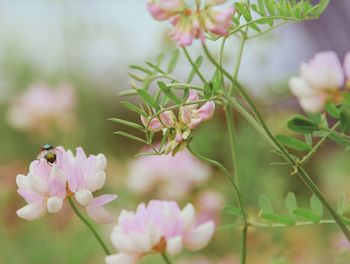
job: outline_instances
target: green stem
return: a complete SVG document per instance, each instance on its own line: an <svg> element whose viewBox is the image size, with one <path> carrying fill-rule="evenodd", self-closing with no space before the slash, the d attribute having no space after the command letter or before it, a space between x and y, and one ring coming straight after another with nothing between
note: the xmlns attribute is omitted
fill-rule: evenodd
<svg viewBox="0 0 350 264"><path fill-rule="evenodd" d="M205 78L198 69L191 58L186 48L184 47L182 48L185 55L187 59L196 73L203 83L206 83L207 82Z"/></svg>
<svg viewBox="0 0 350 264"><path fill-rule="evenodd" d="M208 158L200 154L193 150L191 146L188 145L188 150L195 156L201 160L202 160L212 165L218 169L222 174L226 176L226 177L232 185L235 191L241 213L242 220L244 225L243 230L243 236L242 241L246 241L247 225L247 218L243 201L240 191L234 180L232 178L230 174L224 166L220 163L214 160ZM242 254L241 259L245 260L246 256L246 243L242 243Z"/></svg>
<svg viewBox="0 0 350 264"><path fill-rule="evenodd" d="M168 257L165 252L162 252L161 254L165 262L165 263L169 264L173 264L172 263Z"/></svg>
<svg viewBox="0 0 350 264"><path fill-rule="evenodd" d="M260 113L255 106L253 102L238 81L233 78L229 73L218 64L210 53L205 45L203 43L203 48L208 58L216 67L221 68L222 73L227 77L238 90L249 106L252 110L258 121L266 133L273 143L275 148L280 151L284 158L294 166L299 177L304 183L317 197L320 200L331 216L335 221L350 243L350 232L346 225L343 222L340 217L335 210L317 187L309 176L300 165L294 159L289 153L275 138L267 126Z"/></svg>
<svg viewBox="0 0 350 264"><path fill-rule="evenodd" d="M75 204L74 203L71 197L68 197L69 204L70 204L73 210L80 220L88 227L95 237L103 249L106 255L110 255L110 253L107 247L104 243L103 241L97 232L94 228L84 217L79 211Z"/></svg>
<svg viewBox="0 0 350 264"><path fill-rule="evenodd" d="M238 191L239 189L238 196L240 192L240 178L239 163L237 159L237 146L236 133L232 110L228 103L225 103L224 105L228 133L230 148L232 163L234 170L234 178ZM243 222L243 226L241 239L240 262L242 264L246 264L247 246L247 233L248 229L247 220L245 216L246 215L243 202L243 198L241 196L242 204L241 210L244 217L242 218ZM237 78L238 73L241 63L245 38L244 38L241 43L235 68L233 76ZM219 59L220 69L222 69L222 65L223 53L226 39L223 39L220 51L220 55ZM231 91L231 87L230 85L229 94ZM224 74L220 71L221 75ZM224 81L224 78L221 79Z"/></svg>

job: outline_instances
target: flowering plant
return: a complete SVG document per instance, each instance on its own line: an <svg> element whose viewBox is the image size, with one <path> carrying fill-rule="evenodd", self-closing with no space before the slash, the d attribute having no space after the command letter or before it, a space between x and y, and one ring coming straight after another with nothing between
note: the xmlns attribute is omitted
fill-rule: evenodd
<svg viewBox="0 0 350 264"><path fill-rule="evenodd" d="M112 121L140 131L144 137L118 130L116 134L146 145L148 152L139 153L139 166L153 166L161 172L162 158L181 163L181 155L185 155L187 161L193 162L200 160L216 168L227 180L236 199L224 209L233 216L231 224L215 228L214 219L206 219L196 216L194 207L190 202L181 210L176 201L152 200L148 203L141 203L135 211L122 210L111 234L111 241L119 253L112 254L94 229L78 210L71 197L85 208L88 215L98 223L112 222L113 218L102 206L115 199L116 195L93 196L93 192L101 189L105 181L106 158L103 154L87 156L80 147L75 154L60 147L55 148L54 161L45 155L31 163L28 175L17 175L18 192L29 204L17 212L20 217L30 220L38 218L46 212L55 213L61 209L64 200L68 199L74 210L89 227L106 253L105 263L137 263L148 254L160 253L166 263L172 263L168 255L175 256L184 248L194 251L204 248L211 240L215 231L237 227L241 233L240 264L246 263L248 252L248 229L270 227L285 227L325 223L335 224L350 242L349 218L344 215L344 197L336 210L303 167L326 140L330 140L349 149L350 145L350 97L349 93L350 57L348 53L343 66L334 52L317 53L311 62L301 64L301 77L292 77L289 82L291 91L298 99L305 114L293 116L286 124L293 134L274 134L253 100L239 80L238 76L246 42L251 38L259 36L288 21L301 21L318 18L328 5L329 0L321 0L315 5L312 1L278 0L259 0L251 5L249 0L232 2L224 0L196 0L192 2L183 0L149 0L147 6L150 15L156 20L168 20L173 27L169 35L180 47L191 69L186 80L181 80L173 74L179 60L180 50L176 49L168 63L164 66L164 55L159 55L154 62L146 62L146 66L131 65L132 89L121 93L125 96L137 96L139 103L135 104L128 101L120 102L140 117L140 122L136 123L119 118L111 118ZM245 204L248 194L242 192L241 186L244 179L238 161L239 153L234 115L242 115L267 143L278 156L277 164L289 166L291 175L296 175L312 193L309 208L298 206L296 194L289 192L286 196L285 203L288 214L276 213L265 195L259 201L260 213L256 216L249 215ZM225 114L232 171L219 162L199 153L193 142L200 125L210 122L216 111ZM241 40L232 74L223 64L225 46L233 35ZM193 59L187 47L193 44L195 39L199 39L203 54ZM218 58L208 49L207 42L221 41ZM201 67L205 59L215 69L210 75L203 73ZM185 179L174 176L180 185L196 184L202 180ZM209 169L199 166L195 169L205 176ZM163 178L158 175L146 179L151 186L154 178ZM324 209L329 214L330 218L324 218ZM190 175L176 168L181 174ZM183 192L191 188L185 186ZM305 136L297 137L294 133ZM217 203L221 204L220 197Z"/></svg>

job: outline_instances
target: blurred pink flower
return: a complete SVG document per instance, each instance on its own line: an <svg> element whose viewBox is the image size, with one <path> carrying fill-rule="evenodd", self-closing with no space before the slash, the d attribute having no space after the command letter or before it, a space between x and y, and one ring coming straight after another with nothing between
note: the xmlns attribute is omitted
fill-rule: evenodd
<svg viewBox="0 0 350 264"><path fill-rule="evenodd" d="M343 234L339 234L341 235L338 235L334 238L333 243L334 247L339 250L350 250L350 244L349 242Z"/></svg>
<svg viewBox="0 0 350 264"><path fill-rule="evenodd" d="M54 89L44 84L38 84L31 86L22 94L14 100L7 113L7 119L10 125L18 129L46 133L50 127L53 124L63 130L66 130L70 128L73 122L73 117L72 112L75 105L75 95L74 88L67 84L58 86Z"/></svg>
<svg viewBox="0 0 350 264"><path fill-rule="evenodd" d="M220 224L219 223L220 218L220 214L225 204L225 199L223 194L217 191L213 190L204 190L197 194L195 198L195 205L197 209L198 215L197 219L198 223L202 223L207 221L210 219L215 222L216 225Z"/></svg>
<svg viewBox="0 0 350 264"><path fill-rule="evenodd" d="M169 154L165 155L143 156L137 158L129 164L129 170L128 185L130 189L139 194L144 194L152 192L156 190L161 198L170 199L180 199L186 197L193 188L202 183L208 180L211 170L208 166L200 161L186 150L182 150L174 156Z"/></svg>
<svg viewBox="0 0 350 264"><path fill-rule="evenodd" d="M154 193L155 190L161 198L170 199L178 199L186 197L193 188L202 183L208 180L211 172L210 167L200 161L196 158L187 150L184 150L173 156L169 154L165 155L158 155L138 157L129 164L129 170L128 185L130 189L137 193L141 194Z"/></svg>
<svg viewBox="0 0 350 264"><path fill-rule="evenodd" d="M309 63L302 63L300 68L301 76L299 77L292 77L289 81L290 88L293 94L298 97L300 103L303 109L308 112L318 112L322 110L327 101L331 100L338 102L341 98L340 90L344 84L344 71L336 53L331 51L326 52L317 53ZM349 61L350 59L347 55L344 65L345 71L349 78Z"/></svg>
<svg viewBox="0 0 350 264"><path fill-rule="evenodd" d="M144 255L153 252L166 252L172 256L179 254L183 247L193 251L202 249L208 244L212 237L215 229L214 223L209 221L200 225L196 225L195 209L192 204L188 204L181 211L176 202L170 201L151 200L147 206L143 203L138 206L136 212L132 212L123 210L119 217L118 223L114 228L111 237L112 242L119 252L117 255L106 256L106 264L128 264L137 263L140 258Z"/></svg>
<svg viewBox="0 0 350 264"><path fill-rule="evenodd" d="M86 207L87 214L95 221L99 223L110 223L112 219L108 212L102 206L118 197L115 195L103 195L94 198L92 193L102 188L105 182L105 171L107 162L104 154L86 156L82 148L77 148L77 154L74 156L70 150L65 151L63 147L56 147L56 162L49 164L45 158L33 161L30 166L28 175L17 175L16 181L18 186L18 192L29 204L17 211L18 216L28 220L33 220L39 218L47 211L51 213L56 213L62 208L63 200L68 197L74 195L77 202Z"/></svg>
<svg viewBox="0 0 350 264"><path fill-rule="evenodd" d="M203 44L205 39L205 32L212 33L221 36L227 35L229 29L232 25L232 18L235 11L232 5L221 11L213 10L213 6L227 2L227 0L206 1L202 9L200 1L196 1L196 8L192 9L184 0L149 0L148 5L148 9L155 20L168 20L175 26L171 32L171 38L182 46L191 45L194 39L199 39Z"/></svg>
<svg viewBox="0 0 350 264"><path fill-rule="evenodd" d="M147 129L152 132L156 132L161 131L165 132L165 130L170 129L168 134L166 154L172 152L173 156L177 151L180 151L184 149L186 145L186 141L189 137L193 129L197 128L201 123L210 119L213 117L215 109L215 105L214 101L209 101L198 108L198 104L195 103L184 106L179 109L179 114L177 119L175 115L172 111L165 111L160 114L158 120L157 116L150 119L142 116L141 117L142 122ZM199 99L198 93L194 90L190 90L190 94L186 101L188 103L197 102Z"/></svg>

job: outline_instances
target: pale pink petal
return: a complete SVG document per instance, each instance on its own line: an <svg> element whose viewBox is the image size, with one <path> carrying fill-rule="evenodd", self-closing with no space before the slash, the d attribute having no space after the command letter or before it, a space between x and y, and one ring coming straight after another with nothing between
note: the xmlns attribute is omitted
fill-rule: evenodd
<svg viewBox="0 0 350 264"><path fill-rule="evenodd" d="M300 104L304 110L304 111L309 112L319 112L323 110L324 106L327 101L327 97L325 95L321 94L313 97L308 97L302 98L298 101L300 101Z"/></svg>
<svg viewBox="0 0 350 264"><path fill-rule="evenodd" d="M92 202L93 200L93 196L91 192L91 191L84 189L82 190L78 190L80 191L75 192L74 196L78 203L84 206L86 206Z"/></svg>
<svg viewBox="0 0 350 264"><path fill-rule="evenodd" d="M42 203L44 198L35 192L29 189L18 189L17 192L20 195L29 203L34 204L40 204Z"/></svg>
<svg viewBox="0 0 350 264"><path fill-rule="evenodd" d="M90 175L85 179L85 183L86 187L87 188L93 192L98 190L102 188L104 186L106 178L106 176L105 172L101 170L101 171L94 173Z"/></svg>
<svg viewBox="0 0 350 264"><path fill-rule="evenodd" d="M318 92L308 85L308 84L304 79L297 77L292 77L289 81L289 86L292 93L296 96L300 98L313 96Z"/></svg>
<svg viewBox="0 0 350 264"><path fill-rule="evenodd" d="M186 205L181 212L181 218L183 219L184 223L184 229L187 230L193 226L194 226L195 222L195 210L192 204L191 205L190 203Z"/></svg>
<svg viewBox="0 0 350 264"><path fill-rule="evenodd" d="M41 203L37 204L29 204L24 207L20 209L16 212L18 216L27 220L33 220L38 218L42 216L45 212L45 203Z"/></svg>
<svg viewBox="0 0 350 264"><path fill-rule="evenodd" d="M344 70L346 75L349 81L350 79L350 52L349 52L345 55L344 64Z"/></svg>
<svg viewBox="0 0 350 264"><path fill-rule="evenodd" d="M107 224L113 222L113 218L112 217L102 206L98 207L96 206L88 205L86 208L87 213L91 219L100 224Z"/></svg>
<svg viewBox="0 0 350 264"><path fill-rule="evenodd" d="M96 206L102 206L114 200L119 197L116 195L107 194L103 195L96 197L92 200L91 205Z"/></svg>
<svg viewBox="0 0 350 264"><path fill-rule="evenodd" d="M95 169L96 171L105 170L107 166L107 160L105 156L106 155L100 154L99 153L96 157L96 165Z"/></svg>
<svg viewBox="0 0 350 264"><path fill-rule="evenodd" d="M215 230L215 226L213 222L211 221L210 221L200 225L192 230L188 233L187 234L185 238L185 244L188 249L193 250L199 250L203 248L208 244L211 239L213 235Z"/></svg>
<svg viewBox="0 0 350 264"><path fill-rule="evenodd" d="M28 181L28 177L24 175L20 174L19 173L16 177L16 183L18 187L18 188L22 189L26 189L30 188L30 185Z"/></svg>
<svg viewBox="0 0 350 264"><path fill-rule="evenodd" d="M61 198L54 196L52 197L50 197L47 201L47 208L48 212L53 213L55 213L61 210L63 204L63 200Z"/></svg>
<svg viewBox="0 0 350 264"><path fill-rule="evenodd" d="M182 243L182 238L181 236L177 236L170 239L168 239L166 247L166 251L172 256L179 254L181 252L183 244Z"/></svg>
<svg viewBox="0 0 350 264"><path fill-rule="evenodd" d="M198 114L199 118L200 118L204 121L206 121L212 118L214 114L215 108L215 103L212 101L206 102L203 106L198 109Z"/></svg>
<svg viewBox="0 0 350 264"><path fill-rule="evenodd" d="M106 264L137 264L140 258L140 255L136 254L130 254L120 253L114 255L106 256L105 259Z"/></svg>
<svg viewBox="0 0 350 264"><path fill-rule="evenodd" d="M343 85L344 81L344 76L342 66L336 53L332 51L317 53L312 60L308 64L304 63L301 66L301 74L302 78L306 80L309 84L317 89L324 89L333 90L337 89Z"/></svg>
<svg viewBox="0 0 350 264"><path fill-rule="evenodd" d="M165 111L161 113L160 114L160 120L161 120L163 125L164 125L168 128L174 127L176 119L176 118L173 112L171 111Z"/></svg>

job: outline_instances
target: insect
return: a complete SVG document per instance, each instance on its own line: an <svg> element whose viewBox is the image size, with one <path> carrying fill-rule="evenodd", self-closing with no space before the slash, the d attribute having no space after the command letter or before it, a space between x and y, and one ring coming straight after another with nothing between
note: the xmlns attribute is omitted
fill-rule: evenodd
<svg viewBox="0 0 350 264"><path fill-rule="evenodd" d="M43 144L40 149L40 153L38 154L37 159L39 159L39 160L43 158L47 160L47 162L51 164L55 163L56 159L56 153L57 149L53 145L49 144Z"/></svg>

